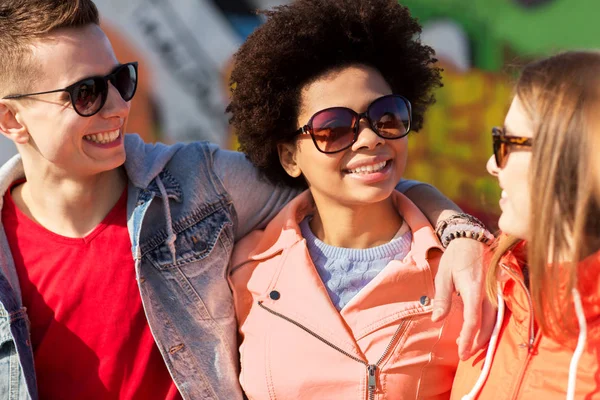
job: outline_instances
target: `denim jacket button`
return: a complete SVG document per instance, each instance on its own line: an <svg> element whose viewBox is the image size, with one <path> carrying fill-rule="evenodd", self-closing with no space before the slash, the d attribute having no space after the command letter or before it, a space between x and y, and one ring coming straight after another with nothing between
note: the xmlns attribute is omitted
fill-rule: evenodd
<svg viewBox="0 0 600 400"><path fill-rule="evenodd" d="M207 248L207 244L206 242L202 240L199 240L194 243L194 249L199 252L204 252Z"/></svg>
<svg viewBox="0 0 600 400"><path fill-rule="evenodd" d="M280 299L280 293L278 291L274 290L270 292L269 296L272 300L276 300Z"/></svg>

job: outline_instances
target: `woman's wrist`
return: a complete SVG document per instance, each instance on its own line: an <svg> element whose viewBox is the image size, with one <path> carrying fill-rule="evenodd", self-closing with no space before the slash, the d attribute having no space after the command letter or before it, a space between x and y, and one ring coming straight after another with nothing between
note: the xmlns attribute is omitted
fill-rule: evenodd
<svg viewBox="0 0 600 400"><path fill-rule="evenodd" d="M439 222L436 227L436 233L443 247L446 248L452 240L459 238L469 238L489 245L494 240L494 236L490 233L482 222L475 217L464 213L457 213Z"/></svg>

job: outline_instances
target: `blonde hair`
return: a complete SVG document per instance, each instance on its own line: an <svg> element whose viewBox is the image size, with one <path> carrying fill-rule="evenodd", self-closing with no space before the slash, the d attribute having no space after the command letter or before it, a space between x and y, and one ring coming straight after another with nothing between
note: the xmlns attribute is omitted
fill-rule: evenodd
<svg viewBox="0 0 600 400"><path fill-rule="evenodd" d="M90 0L1 0L0 8L0 99L10 91L24 88L30 80L36 70L30 59L30 45L32 41L58 29L65 28L77 28L92 24L99 25L99 15L95 4Z"/></svg>
<svg viewBox="0 0 600 400"><path fill-rule="evenodd" d="M600 70L600 52L573 51L560 54L526 65L516 86L516 94L533 124L534 130L531 165L529 173L531 209L529 220L529 240L527 244L527 267L529 271L530 288L536 320L544 333L558 337L575 333L572 307L568 307L571 290L576 284L578 262L592 251L596 250L600 233L600 210L592 189L591 159L587 112L592 102L596 104ZM517 243L520 239L508 236L501 238L497 246L487 278L487 290L492 299L496 298L496 277L502 256Z"/></svg>

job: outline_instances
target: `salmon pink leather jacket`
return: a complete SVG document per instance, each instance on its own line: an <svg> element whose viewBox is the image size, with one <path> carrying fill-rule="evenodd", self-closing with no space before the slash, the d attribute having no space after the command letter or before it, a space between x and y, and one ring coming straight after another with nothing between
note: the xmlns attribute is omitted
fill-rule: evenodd
<svg viewBox="0 0 600 400"><path fill-rule="evenodd" d="M559 338L546 335L538 329L530 295L524 280L524 242L501 259L499 278L500 284L499 311L495 331L488 347L475 354L471 359L460 363L452 392L452 400L574 400L600 400L600 253L593 254L580 263L577 290L569 294L570 304L577 318L573 325L580 327L578 334Z"/></svg>
<svg viewBox="0 0 600 400"><path fill-rule="evenodd" d="M394 204L412 230L413 240L410 252L405 259L392 261L340 311L335 308L310 258L306 243L301 234L299 222L315 211L310 192L304 192L284 208L264 230L254 231L239 242L234 250L229 278L234 297L235 310L238 321L241 362L240 382L248 398L252 400L299 399L332 399L355 400L378 399L448 399L458 361L456 340L462 324L462 303L459 297L454 297L452 314L443 322L433 323L431 318L434 283L442 248L428 220L412 202L399 192L392 193Z"/></svg>

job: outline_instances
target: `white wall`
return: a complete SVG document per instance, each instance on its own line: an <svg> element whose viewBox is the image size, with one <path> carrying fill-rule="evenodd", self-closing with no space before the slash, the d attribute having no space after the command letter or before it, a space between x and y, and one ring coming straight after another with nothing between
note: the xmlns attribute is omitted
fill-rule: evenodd
<svg viewBox="0 0 600 400"><path fill-rule="evenodd" d="M208 0L95 0L102 17L127 36L145 57L145 69L151 69L153 94L158 103L160 115L166 137L171 140L184 141L203 139L223 145L227 142L228 119L224 111L226 104L226 92L223 74L225 67L240 44L240 39L218 9Z"/></svg>

